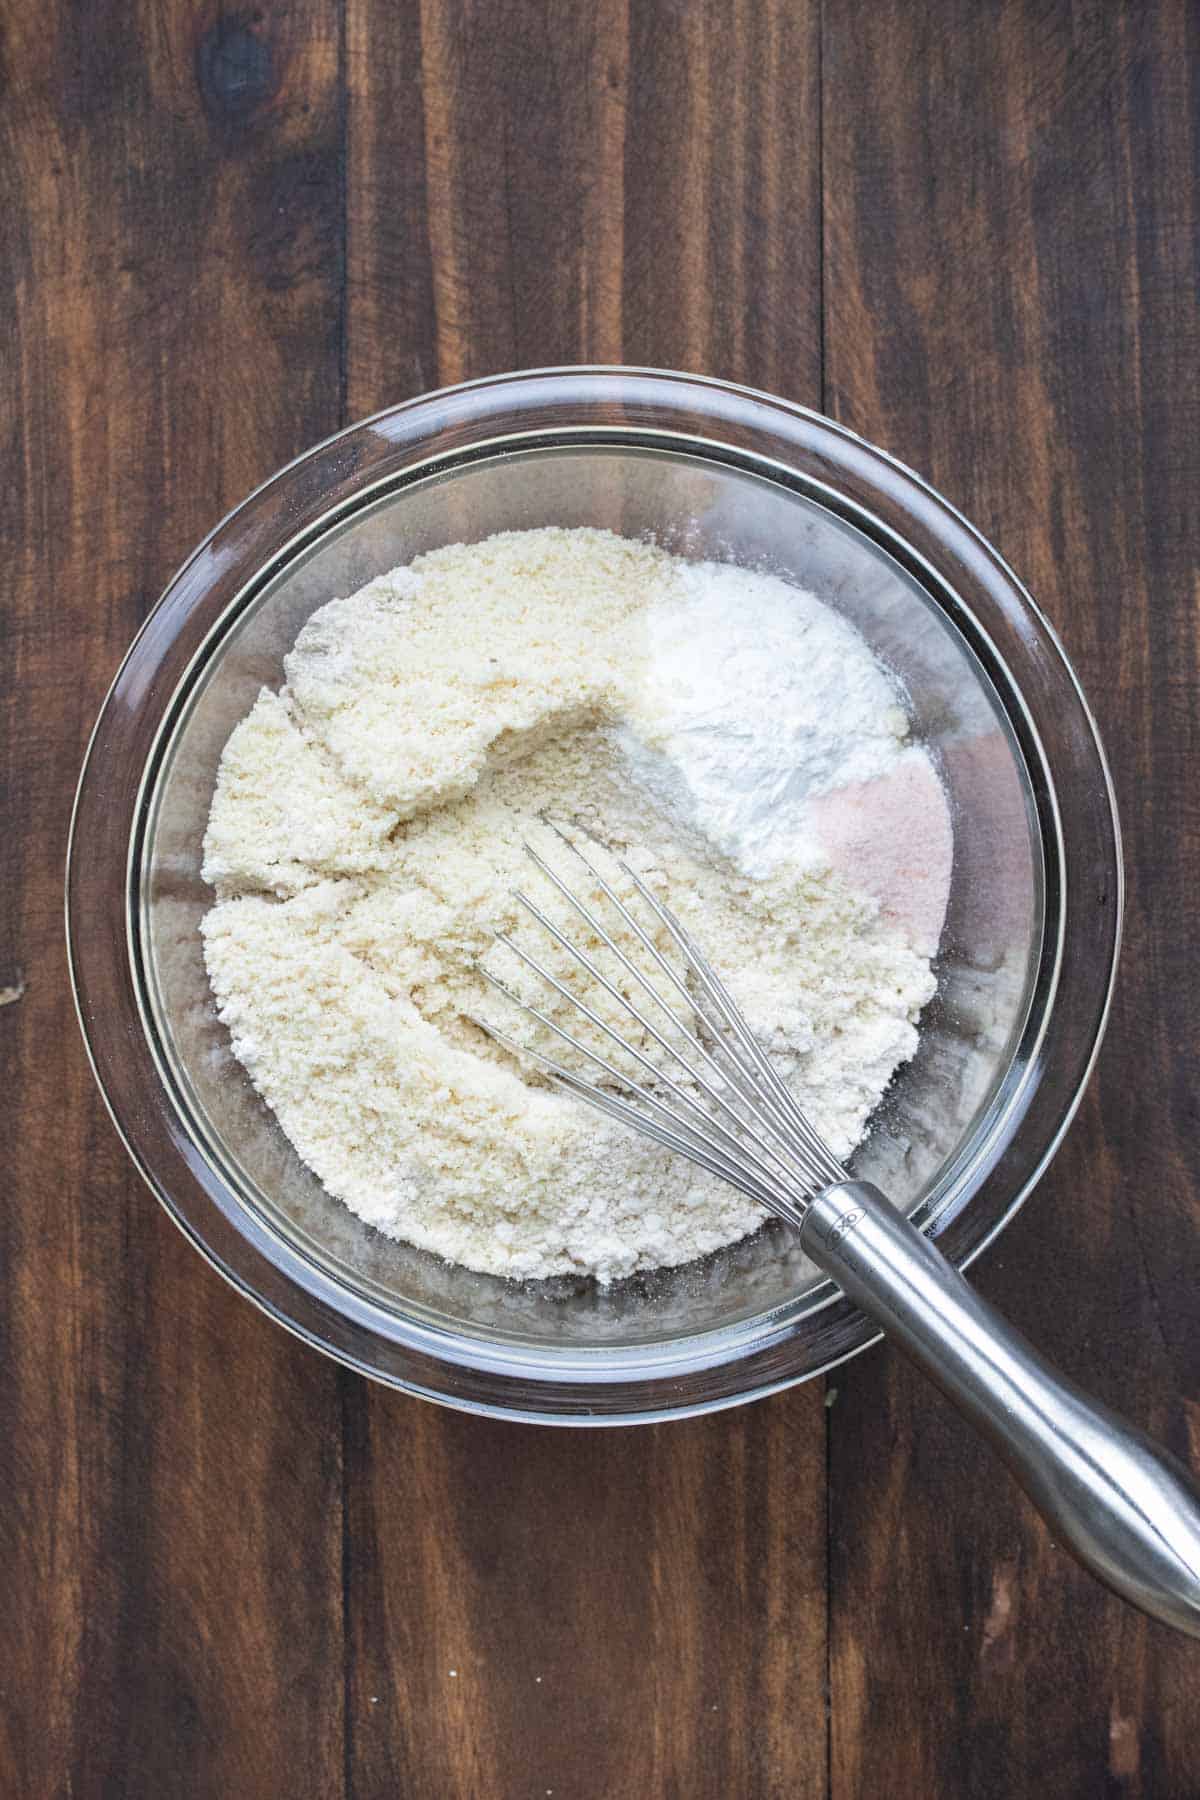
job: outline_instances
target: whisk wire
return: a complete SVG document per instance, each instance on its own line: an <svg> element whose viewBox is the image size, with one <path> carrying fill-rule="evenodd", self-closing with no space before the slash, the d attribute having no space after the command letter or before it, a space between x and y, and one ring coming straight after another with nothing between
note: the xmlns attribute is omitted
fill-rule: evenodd
<svg viewBox="0 0 1200 1800"><path fill-rule="evenodd" d="M844 1179L845 1173L800 1109L795 1099L746 1023L722 982L675 915L657 897L623 859L620 866L641 896L667 928L689 966L696 975L729 1028L733 1031L767 1084L785 1118L817 1162L824 1180L837 1181Z"/></svg>
<svg viewBox="0 0 1200 1800"><path fill-rule="evenodd" d="M532 1060L552 1075L556 1082L632 1128L710 1170L752 1198L799 1223L805 1204L803 1195L784 1195L778 1183L768 1186L749 1175L743 1163L730 1160L699 1131L679 1119L642 1086L626 1077L619 1078L648 1105L671 1119L674 1129L663 1127L638 1112L630 1103L575 1074L528 1046L516 1042L487 1021L475 1015L468 1015L481 1030L516 1056ZM576 1042L556 1026L550 1026L569 1042ZM612 1067L597 1056L595 1060L608 1069Z"/></svg>
<svg viewBox="0 0 1200 1800"><path fill-rule="evenodd" d="M684 999L690 1011L699 1015L732 1066L724 1068L677 1016L654 987L611 938L597 919L529 844L524 846L534 862L591 928L597 932L627 970L654 999L693 1048L726 1085L733 1087L760 1127L767 1131L808 1182L827 1180L832 1159L797 1109L793 1108L802 1125L803 1156L795 1143L796 1121L780 1108L775 1093L776 1083L787 1094L772 1065L767 1064L773 1086L764 1094L761 1082L736 1059L720 1030L697 1003L697 999L602 873L571 838L551 820L544 821L586 869L663 974ZM687 938L680 923L660 907L644 883L622 859L617 864L659 915L677 943ZM702 971L715 983L716 977L688 939L683 946L684 955L704 965ZM728 996L721 988L723 1021L742 1023ZM756 1058L762 1053L750 1033L744 1035ZM715 1095L722 1107L744 1127L744 1121Z"/></svg>
<svg viewBox="0 0 1200 1800"><path fill-rule="evenodd" d="M843 1170L815 1133L719 979L696 948L682 924L622 859L617 864L679 951L683 973L662 953L640 920L574 840L547 819L548 826L580 862L656 968L685 1002L692 1027L624 950L596 914L529 843L524 846L532 862L662 1014L680 1042L672 1042L631 995L609 978L595 960L522 891L514 898L555 943L603 990L707 1099L709 1107L598 1012L578 991L547 969L505 931L494 938L649 1077L648 1086L523 998L481 962L480 971L493 988L615 1083L616 1092L513 1040L481 1017L473 1021L512 1053L532 1059L558 1084L597 1108L726 1180L753 1199L797 1222L815 1191L845 1178ZM711 1035L712 1050L701 1040L700 1029ZM733 1129L708 1108L715 1107Z"/></svg>
<svg viewBox="0 0 1200 1800"><path fill-rule="evenodd" d="M780 1182L780 1172L771 1169L752 1151L703 1110L702 1106L665 1072L625 1039L567 986L545 970L505 933L496 933L497 941L506 945L527 967L549 983L557 992L650 1074L653 1079L664 1083L709 1131L716 1132L739 1157L748 1158L758 1172L770 1182ZM637 1093L651 1106L664 1113L683 1129L692 1129L642 1085L537 1008L525 1001L482 964L481 971L490 984L521 1009L611 1076L616 1082ZM781 1173L785 1183L792 1179L785 1168ZM560 1065L550 1065L556 1073ZM733 1114L738 1125L745 1125ZM683 1068L692 1073L685 1061Z"/></svg>
<svg viewBox="0 0 1200 1800"><path fill-rule="evenodd" d="M605 976L594 961L574 943L519 889L514 896L538 923L641 1025L655 1043L685 1071L740 1130L747 1129L744 1118L723 1096L653 1024L633 1001ZM525 846L532 859L619 960L622 966L654 999L684 1041L697 1053L726 1087L734 1086L758 1123L771 1130L770 1122L761 1115L754 1099L709 1054L688 1027L623 952L603 926L531 848ZM812 1174L781 1134L772 1131L782 1149L763 1143L762 1149L787 1175L789 1161L806 1181ZM637 1052L616 1032L590 1012L588 1016L626 1051L637 1056ZM502 939L532 967L510 939ZM574 1004L577 998L570 990L559 989ZM638 1056L646 1068L656 1067Z"/></svg>

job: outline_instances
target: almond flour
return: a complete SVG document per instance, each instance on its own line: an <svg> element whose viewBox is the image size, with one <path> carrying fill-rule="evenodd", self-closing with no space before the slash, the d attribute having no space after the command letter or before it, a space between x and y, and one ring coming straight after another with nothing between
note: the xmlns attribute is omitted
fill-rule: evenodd
<svg viewBox="0 0 1200 1800"><path fill-rule="evenodd" d="M916 1050L918 1015L935 988L928 959L949 872L949 829L941 787L918 784L937 857L919 939L904 928L904 897L880 892L880 857L862 882L821 824L839 793L881 792L901 762L925 755L909 743L901 696L855 631L829 609L773 578L681 560L606 532L555 529L516 533L437 551L318 611L285 661L285 689L264 692L225 746L205 842L205 874L218 896L203 925L209 977L235 1052L299 1153L332 1193L377 1228L472 1268L524 1279L585 1272L603 1281L701 1256L755 1229L760 1211L728 1186L541 1082L471 1023L472 1013L508 1026L476 968L498 929L518 924L511 889L530 880L522 842L531 837L549 860L570 856L541 820L578 819L628 859L696 934L804 1107L839 1155L849 1154L896 1068ZM755 812L756 855L743 857L727 805L720 827L722 731L753 810L758 804L745 736L765 714L744 629L758 611L775 632L790 604L801 611L810 642L789 677L839 666L864 699L865 725L831 741L826 707L811 712L818 747L785 692L771 695L792 737L761 752L799 767L811 750L822 774L789 790L789 849L772 848L768 812ZM663 636L729 663L733 616L742 620L742 680L716 720L699 678L672 675ZM703 741L703 779L693 779L681 737ZM762 665L775 682L781 652Z"/></svg>

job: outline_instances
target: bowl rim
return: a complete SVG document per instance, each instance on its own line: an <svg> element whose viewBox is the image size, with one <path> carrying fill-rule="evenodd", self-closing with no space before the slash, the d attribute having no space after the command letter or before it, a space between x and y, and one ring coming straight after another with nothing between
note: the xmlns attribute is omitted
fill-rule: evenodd
<svg viewBox="0 0 1200 1800"><path fill-rule="evenodd" d="M462 444L444 444L446 404L469 396L496 396L523 384L572 386L560 399L577 407L604 396L578 393L578 386L665 386L699 405L712 394L766 408L830 444L851 446L873 466L886 470L981 555L1052 652L1079 712L1101 787L1112 881L1108 966L1087 1050L1055 1126L1006 1204L994 1208L955 1261L965 1268L1012 1219L1055 1153L1076 1111L1100 1048L1111 1005L1125 903L1119 824L1111 778L1092 711L1056 632L1006 562L960 512L900 461L820 413L754 389L705 377L612 365L570 365L485 377L403 401L330 436L284 466L223 517L178 569L132 642L109 688L85 753L71 818L67 863L67 937L72 990L90 1064L114 1124L137 1168L175 1223L227 1280L295 1335L350 1367L444 1404L509 1418L568 1424L611 1424L672 1418L742 1403L823 1372L876 1340L880 1334L831 1288L825 1306L839 1306L853 1328L837 1352L798 1370L773 1362L741 1385L720 1379L720 1371L744 1367L746 1354L720 1352L720 1331L672 1340L677 1347L704 1341L715 1354L700 1359L709 1378L698 1393L670 1394L695 1367L694 1356L685 1355L669 1367L660 1354L648 1372L638 1370L636 1355L588 1372L589 1351L576 1349L555 1365L568 1373L569 1395L551 1392L563 1383L524 1362L488 1366L495 1391L461 1380L463 1370L478 1372L477 1359L440 1334L417 1331L406 1339L418 1362L402 1370L380 1367L331 1325L326 1308L306 1317L231 1263L197 1214L180 1203L143 1148L143 1135L111 1091L111 1056L96 1040L96 1014L88 1002L97 948L79 933L80 845L81 823L96 781L106 725L127 705L130 671L173 600L189 616L210 591L206 581L189 594L189 580L229 527L250 512L254 504L345 446L405 419L429 419L422 456L387 467L364 484L352 482L336 506L324 506L259 562L205 627L203 637L161 704L151 750L138 771L137 793L127 843L126 883L135 879L138 841L158 754L170 736L180 695L185 697L211 646L260 589L301 550L389 490L454 465ZM622 444L656 434L683 452L754 466L759 471L774 460L759 450L673 428L657 434L609 422L567 425L560 420L555 427L470 437L470 458L554 443L606 440ZM1064 889L1049 998L1043 1007L1039 1045L1050 1025L1066 930L1065 888L1071 869L1063 871ZM903 546L922 568L921 585L936 598L949 584L911 545ZM754 1351L776 1351L789 1330L772 1330L767 1312ZM1043 754L1050 811L1062 853L1062 826L1051 773ZM785 461L772 469L793 475L805 493L824 484ZM610 1386L626 1390L618 1407L588 1405ZM245 1234L260 1256L275 1257L279 1247L251 1232ZM950 1194L923 1222L939 1227ZM979 1181L960 1200L954 1216L971 1207ZM830 508L844 517L837 488L829 486ZM970 607L959 597L961 612L988 636ZM147 1036L158 1079L163 1083L164 1071ZM525 1393L506 1391L512 1380L528 1383ZM1036 722L1027 714L1027 724L1040 751ZM1022 691L1011 676L1011 689L1024 707ZM850 507L855 524L864 512L861 504ZM895 536L893 528L876 520L885 537ZM992 646L997 663L1007 671L1004 655ZM1022 1080L1032 1078L1033 1056Z"/></svg>

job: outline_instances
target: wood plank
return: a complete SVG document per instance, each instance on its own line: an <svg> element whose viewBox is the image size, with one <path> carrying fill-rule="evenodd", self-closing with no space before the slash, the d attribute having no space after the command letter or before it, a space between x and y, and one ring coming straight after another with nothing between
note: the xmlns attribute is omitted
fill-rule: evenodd
<svg viewBox="0 0 1200 1800"><path fill-rule="evenodd" d="M1098 1075L1052 1174L979 1271L979 1283L1044 1350L1110 1401L1200 1463L1200 1349L1194 1323L1200 1244L1194 1098L1200 1043L1194 1008L1196 843L1193 768L1197 727L1195 448L1198 439L1196 269L1197 13L1182 0L1152 8L1026 1L1002 7L827 0L823 35L827 388L836 416L923 470L999 543L1061 629L1101 718L1123 807L1132 903L1116 1010ZM833 1794L1189 1794L1200 1791L1200 1693L1194 1648L1111 1601L1056 1548L992 1460L896 1355L876 1352L842 1373L831 1438Z"/></svg>
<svg viewBox="0 0 1200 1800"><path fill-rule="evenodd" d="M92 719L127 641L179 559L246 489L338 422L340 164L337 19L313 0L241 14L153 5L48 4L8 10L4 26L0 233L4 241L3 426L4 674L0 717L4 854L0 859L0 987L20 990L0 1012L0 1087L7 1115L5 1204L0 1211L0 1319L6 1371L0 1401L0 1558L6 1592L0 1732L0 1786L7 1795L274 1795L287 1769L307 1792L337 1792L342 1768L340 1413L336 1371L300 1350L206 1269L135 1178L96 1095L71 1009L61 927L62 859L74 780Z"/></svg>
<svg viewBox="0 0 1200 1800"><path fill-rule="evenodd" d="M428 1796L514 1793L823 1795L826 1791L820 1395L816 1388L711 1419L640 1430L568 1433L440 1414L392 1394L354 1395L347 1441L350 1791Z"/></svg>
<svg viewBox="0 0 1200 1800"><path fill-rule="evenodd" d="M826 1793L824 1590L824 1409L815 1385L734 1415L631 1432L561 1433L465 1419L352 1383L346 1391L348 1722L351 1791L437 1797L483 1793L817 1796ZM605 0L592 7L431 1L399 14L380 0L350 0L347 29L349 94L348 407L354 416L429 384L516 366L619 358L708 370L819 399L816 5L662 7Z"/></svg>
<svg viewBox="0 0 1200 1800"><path fill-rule="evenodd" d="M817 5L737 0L737 4L637 5L631 9L625 206L624 357L625 362L689 370L756 386L815 407L821 402L820 236L820 110Z"/></svg>
<svg viewBox="0 0 1200 1800"><path fill-rule="evenodd" d="M624 0L605 0L567 16L549 0L463 5L428 3L399 11L376 0L351 0L347 25L349 216L349 409L352 416L433 386L514 368L580 360L584 342L595 360L619 360L624 136L628 47Z"/></svg>

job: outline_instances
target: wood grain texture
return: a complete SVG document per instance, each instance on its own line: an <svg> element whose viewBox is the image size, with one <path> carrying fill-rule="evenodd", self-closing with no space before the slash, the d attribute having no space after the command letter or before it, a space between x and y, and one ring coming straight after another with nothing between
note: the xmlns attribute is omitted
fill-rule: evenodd
<svg viewBox="0 0 1200 1800"><path fill-rule="evenodd" d="M1054 1357L1200 1462L1195 976L1197 593L1197 14L1182 0L1147 7L1096 0L593 0L295 0L222 11L214 0L23 4L0 4L0 447L6 588L0 608L0 999L0 1056L9 1191L0 1214L0 1596L0 1793L27 1796L611 1796L1193 1796L1200 1791L1197 1653L1107 1600L1057 1551L967 1431L886 1351L836 1372L828 1414L818 1383L735 1414L633 1432L555 1433L450 1415L339 1373L266 1322L208 1271L140 1188L93 1092L66 988L59 897L69 797L90 723L125 643L182 554L256 481L337 425L430 385L510 367L598 359L693 367L819 404L925 471L1002 546L1060 626L1102 718L1124 806L1132 900L1122 983L1100 1074L1051 1177L980 1271L981 1285Z"/></svg>
<svg viewBox="0 0 1200 1800"><path fill-rule="evenodd" d="M1052 1174L979 1271L979 1284L1055 1360L1195 1462L1200 1425L1200 1339L1194 1298L1200 1261L1195 1085L1200 1046L1194 1003L1198 923L1186 900L1196 871L1197 534L1194 504L1200 401L1197 391L1197 12L1187 5L855 5L827 0L824 23L826 395L836 416L923 470L1003 548L1062 632L1098 713L1112 759L1126 835L1130 914L1116 1008L1097 1076ZM1131 1615L1070 1564L986 1453L896 1356L871 1356L843 1374L831 1439L832 1792L1190 1796L1200 1791L1200 1670L1196 1648Z"/></svg>
<svg viewBox="0 0 1200 1800"><path fill-rule="evenodd" d="M340 238L338 37L319 4L265 8L254 23L219 18L215 9L148 5L9 7L3 25L3 502L3 851L0 857L0 986L25 988L0 1014L6 1189L0 1220L4 1377L0 1401L0 1569L5 1627L0 1663L0 1792L15 1796L269 1794L288 1766L304 1765L314 1793L334 1793L342 1768L340 1412L335 1371L296 1349L201 1263L133 1175L95 1093L73 1018L62 935L61 885L69 802L87 734L122 651L174 565L251 483L338 422L337 284L324 265Z"/></svg>
<svg viewBox="0 0 1200 1800"><path fill-rule="evenodd" d="M575 1435L440 1415L393 1395L372 1395L352 1407L347 1449L351 1568L348 1588L350 1791L371 1794L694 1794L822 1795L827 1791L824 1709L824 1533L807 1512L821 1485L822 1432L810 1398L787 1396L735 1416L659 1429Z"/></svg>
<svg viewBox="0 0 1200 1800"><path fill-rule="evenodd" d="M826 1791L823 1403L816 1386L734 1416L630 1433L570 1435L463 1420L355 1382L346 1389L348 1789L354 1794L459 1795L823 1795ZM633 6L614 0L567 14L553 3L422 4L393 29L387 0L355 0L348 13L349 185L347 344L352 416L426 385L523 365L622 359L728 371L814 402L819 396L816 6L742 7L735 30L723 5ZM775 204L774 130L794 144L786 225Z"/></svg>

